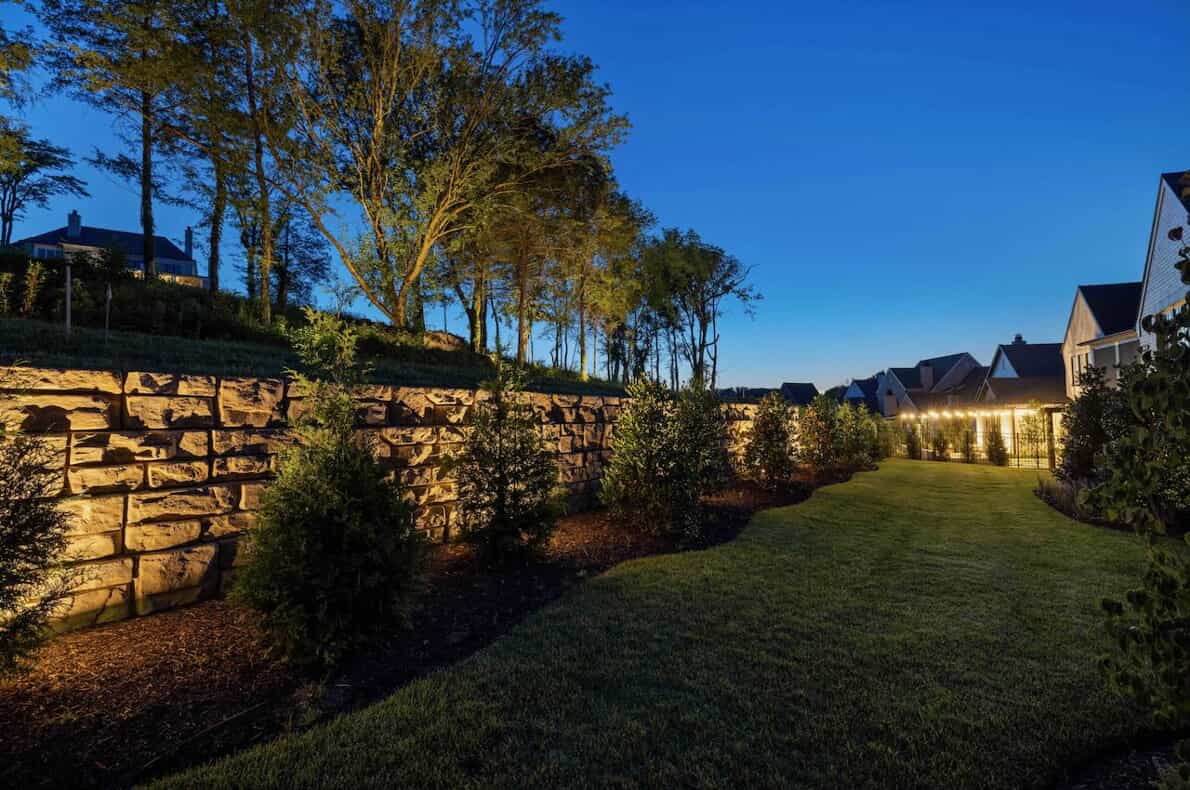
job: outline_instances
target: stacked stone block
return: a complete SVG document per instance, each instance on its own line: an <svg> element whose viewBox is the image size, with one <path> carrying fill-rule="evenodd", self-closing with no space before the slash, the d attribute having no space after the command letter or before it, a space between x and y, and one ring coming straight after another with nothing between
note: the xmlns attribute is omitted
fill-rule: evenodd
<svg viewBox="0 0 1190 790"><path fill-rule="evenodd" d="M273 475L279 452L294 441L286 425L304 409L303 393L292 382L272 379L153 373L13 368L2 377L6 397L0 399L0 414L10 428L40 434L54 447L61 470L61 505L71 518L70 557L82 572L82 582L60 627L72 628L146 614L217 594L229 584L238 560L240 539L251 527L261 494ZM370 435L380 461L400 477L417 509L419 525L434 539L447 539L457 521L457 486L441 467L443 460L462 447L479 394L473 390L370 385L358 391L360 431ZM541 419L543 441L557 455L559 479L575 509L594 502L622 400L612 397L530 393L528 397ZM738 457L750 425L753 406L728 406L729 452Z"/></svg>

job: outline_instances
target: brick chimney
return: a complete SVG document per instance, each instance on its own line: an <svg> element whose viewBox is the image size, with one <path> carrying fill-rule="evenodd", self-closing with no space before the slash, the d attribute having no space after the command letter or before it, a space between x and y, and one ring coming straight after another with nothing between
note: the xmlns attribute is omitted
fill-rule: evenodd
<svg viewBox="0 0 1190 790"><path fill-rule="evenodd" d="M187 259L193 259L193 229L189 226L185 229L184 244L184 251Z"/></svg>
<svg viewBox="0 0 1190 790"><path fill-rule="evenodd" d="M1012 345L1025 345L1026 341L1024 340L1023 335L1018 333L1014 337Z"/></svg>
<svg viewBox="0 0 1190 790"><path fill-rule="evenodd" d="M934 371L932 365L927 362L919 365L919 375L921 383L923 389L928 391L934 386Z"/></svg>
<svg viewBox="0 0 1190 790"><path fill-rule="evenodd" d="M68 215L68 221L66 235L67 239L76 240L81 239L81 217L76 210L72 210Z"/></svg>

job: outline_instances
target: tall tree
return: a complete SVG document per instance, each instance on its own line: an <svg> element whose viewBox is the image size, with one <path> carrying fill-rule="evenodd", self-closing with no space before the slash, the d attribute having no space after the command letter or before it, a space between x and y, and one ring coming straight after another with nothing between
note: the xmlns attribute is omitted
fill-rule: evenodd
<svg viewBox="0 0 1190 790"><path fill-rule="evenodd" d="M328 279L330 271L330 251L324 238L310 223L307 217L296 216L289 209L281 214L276 233L276 259L272 271L276 310L283 313L290 304L308 304L312 301L314 285Z"/></svg>
<svg viewBox="0 0 1190 790"><path fill-rule="evenodd" d="M330 242L371 303L397 325L409 326L410 305L416 301L419 281L437 249L494 210L538 174L559 166L577 156L607 150L619 137L627 122L607 110L607 90L593 82L593 65L585 59L549 55L545 45L558 36L559 17L542 9L538 0L387 0L380 2L316 0L305 15L301 52L287 64L288 86L297 122L292 135L268 131L271 152L279 164L277 183L290 200L301 203ZM348 197L362 220L364 237L356 240L338 229L344 222L332 218L334 200ZM550 145L521 133L527 122L550 133Z"/></svg>
<svg viewBox="0 0 1190 790"><path fill-rule="evenodd" d="M108 161L120 165L116 172L134 172L140 187L140 208L145 278L155 278L154 239L155 155L160 146L170 143L179 86L194 72L190 49L180 46L175 4L164 0L43 0L37 7L41 19L53 39L47 58L53 69L53 85L133 125L130 136L139 148L139 158L98 159L97 165Z"/></svg>
<svg viewBox="0 0 1190 790"><path fill-rule="evenodd" d="M0 24L0 99L15 104L20 104L27 95L29 87L24 78L25 73L32 67L34 60L34 48L31 44L33 37L32 31L27 28L14 35ZM1 7L12 0L0 0Z"/></svg>
<svg viewBox="0 0 1190 790"><path fill-rule="evenodd" d="M48 139L33 139L26 127L4 118L0 118L0 247L11 244L14 224L30 206L47 207L51 198L60 195L87 196L84 182L65 171L75 165L69 149L52 144Z"/></svg>

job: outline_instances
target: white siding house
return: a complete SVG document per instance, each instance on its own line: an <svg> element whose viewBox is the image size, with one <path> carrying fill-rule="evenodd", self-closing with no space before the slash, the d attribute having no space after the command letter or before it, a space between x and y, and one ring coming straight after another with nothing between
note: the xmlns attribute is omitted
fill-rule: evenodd
<svg viewBox="0 0 1190 790"><path fill-rule="evenodd" d="M1136 326L1141 345L1152 347L1154 340L1152 335L1144 331L1141 323L1146 316L1169 312L1186 303L1187 286L1181 282L1181 273L1174 267L1178 260L1178 251L1181 247L1190 209L1190 172L1164 173L1160 178L1155 213L1146 258L1139 314Z"/></svg>

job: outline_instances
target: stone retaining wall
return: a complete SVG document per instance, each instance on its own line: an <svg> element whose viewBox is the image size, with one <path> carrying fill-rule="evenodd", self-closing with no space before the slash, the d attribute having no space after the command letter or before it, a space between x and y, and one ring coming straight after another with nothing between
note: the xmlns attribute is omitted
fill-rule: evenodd
<svg viewBox="0 0 1190 790"><path fill-rule="evenodd" d="M15 368L0 377L7 398L0 399L0 416L10 428L42 435L55 448L62 471L61 505L71 516L71 556L78 560L85 577L61 626L73 628L145 614L217 594L231 581L240 536L250 529L261 492L271 478L278 450L292 441L285 425L302 407L301 395L285 380L149 373ZM440 472L441 459L459 449L477 398L474 390L371 385L359 391L361 430L373 433L380 460L401 477L418 509L418 524L435 539L447 539L455 521L456 483ZM609 439L621 406L621 398L533 393L528 396L542 417L542 438L557 457L561 484L566 488L573 508L592 503L609 454ZM728 405L730 453L737 458L756 407Z"/></svg>

